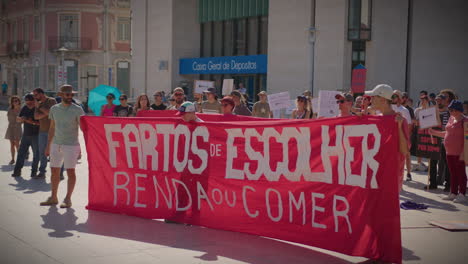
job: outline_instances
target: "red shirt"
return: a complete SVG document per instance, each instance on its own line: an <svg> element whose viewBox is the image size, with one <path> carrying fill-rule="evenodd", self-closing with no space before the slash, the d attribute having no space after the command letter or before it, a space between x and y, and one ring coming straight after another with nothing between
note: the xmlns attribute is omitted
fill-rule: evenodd
<svg viewBox="0 0 468 264"><path fill-rule="evenodd" d="M464 146L463 141L464 143L463 126L463 120L456 122L455 118L451 116L446 126L446 133L444 139L444 143L446 150L446 154L449 155L460 155L464 150ZM467 118L464 122L468 122Z"/></svg>

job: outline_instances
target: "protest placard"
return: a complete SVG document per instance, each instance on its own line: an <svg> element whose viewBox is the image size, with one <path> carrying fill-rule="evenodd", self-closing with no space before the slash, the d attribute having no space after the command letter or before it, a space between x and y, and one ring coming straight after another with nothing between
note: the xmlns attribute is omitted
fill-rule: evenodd
<svg viewBox="0 0 468 264"><path fill-rule="evenodd" d="M286 109L290 107L290 97L289 92L283 92L279 93L271 94L267 95L269 105L271 110Z"/></svg>
<svg viewBox="0 0 468 264"><path fill-rule="evenodd" d="M441 160L440 150L442 142L441 138L435 136L431 136L428 131L428 129L421 129L420 127L416 127L417 134L416 147L415 145L416 151L416 156L419 157L428 158L434 160Z"/></svg>
<svg viewBox="0 0 468 264"><path fill-rule="evenodd" d="M314 113L318 113L319 107L319 98L317 97L311 99L312 112Z"/></svg>
<svg viewBox="0 0 468 264"><path fill-rule="evenodd" d="M336 100L335 96L340 93L338 91L334 91L320 90L319 93L318 115L318 117L336 117L338 114L339 109Z"/></svg>
<svg viewBox="0 0 468 264"><path fill-rule="evenodd" d="M440 126L440 117L436 108L437 107L428 107L430 108L422 109L418 110L418 117L419 125L420 129L425 129L433 127L437 127Z"/></svg>
<svg viewBox="0 0 468 264"><path fill-rule="evenodd" d="M292 113L296 108L296 100L290 100L290 107L285 110L285 115L286 115L290 116Z"/></svg>
<svg viewBox="0 0 468 264"><path fill-rule="evenodd" d="M195 80L194 83L194 93L203 94L203 92L209 88L214 88L215 86L215 85L214 81L199 80Z"/></svg>
<svg viewBox="0 0 468 264"><path fill-rule="evenodd" d="M223 95L228 95L233 91L234 83L234 79L223 79L222 94Z"/></svg>

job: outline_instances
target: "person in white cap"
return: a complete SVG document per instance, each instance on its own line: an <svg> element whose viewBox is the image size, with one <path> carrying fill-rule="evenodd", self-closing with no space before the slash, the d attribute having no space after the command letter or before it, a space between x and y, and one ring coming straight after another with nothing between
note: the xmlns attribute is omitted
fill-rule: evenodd
<svg viewBox="0 0 468 264"><path fill-rule="evenodd" d="M177 112L176 115L181 116L184 121L187 122L202 122L204 121L197 117L196 112L197 112L196 109L195 105L191 102L184 102L180 107Z"/></svg>
<svg viewBox="0 0 468 264"><path fill-rule="evenodd" d="M403 182L404 169L406 158L409 152L409 147L408 140L409 136L408 127L406 123L404 123L404 118L393 110L391 105L392 101L393 90L392 87L386 84L379 84L371 91L366 91L365 95L371 96L371 100L373 107L381 113L380 115L386 116L389 115L396 115L396 122L398 123L399 139L399 151L400 153L398 162L399 170L399 176L400 190Z"/></svg>

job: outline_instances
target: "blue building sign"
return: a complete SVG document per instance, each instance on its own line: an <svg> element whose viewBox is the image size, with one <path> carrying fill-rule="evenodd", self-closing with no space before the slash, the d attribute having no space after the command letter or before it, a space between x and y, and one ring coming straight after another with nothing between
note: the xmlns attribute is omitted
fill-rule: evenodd
<svg viewBox="0 0 468 264"><path fill-rule="evenodd" d="M267 55L255 55L251 56L236 56L218 57L196 58L188 58L180 59L179 74L185 75L186 74L246 74L267 73Z"/></svg>

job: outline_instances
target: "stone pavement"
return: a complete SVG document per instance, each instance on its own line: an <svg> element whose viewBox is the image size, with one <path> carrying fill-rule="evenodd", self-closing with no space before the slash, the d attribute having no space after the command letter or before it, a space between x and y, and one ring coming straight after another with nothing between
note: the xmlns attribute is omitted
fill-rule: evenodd
<svg viewBox="0 0 468 264"><path fill-rule="evenodd" d="M13 166L6 165L10 159L9 143L2 139L0 158L0 263L100 263L251 263L255 264L312 263L356 263L366 260L311 247L268 238L192 226L166 224L160 221L91 211L85 209L87 202L87 159L85 150L77 171L78 178L73 200L73 209L61 209L57 207L40 207L39 202L47 198L50 188L49 177L45 180L34 180L29 178L30 167L23 168L23 178L10 177ZM414 181L405 184L401 197L402 201L407 199L429 205L429 209L422 211L401 211L403 250L403 263L468 263L468 232L451 232L429 225L429 220L468 220L468 206L440 200L444 193L440 190L431 192L421 190L428 177L422 174L414 174ZM7 125L5 111L0 111L0 137L4 135ZM61 199L65 196L66 184L62 182L59 192ZM81 137L81 143L84 151L84 143Z"/></svg>

